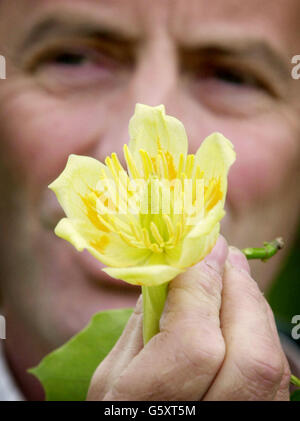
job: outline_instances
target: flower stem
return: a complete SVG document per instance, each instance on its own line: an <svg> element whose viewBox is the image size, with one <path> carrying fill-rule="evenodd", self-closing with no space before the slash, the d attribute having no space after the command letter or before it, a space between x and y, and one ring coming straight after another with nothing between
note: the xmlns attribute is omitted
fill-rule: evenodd
<svg viewBox="0 0 300 421"><path fill-rule="evenodd" d="M284 243L283 239L280 237L273 240L275 241L269 242L265 242L263 247L259 248L246 248L242 250L248 260L253 259L261 259L262 261L266 261L277 253L278 251L284 247Z"/></svg>
<svg viewBox="0 0 300 421"><path fill-rule="evenodd" d="M163 284L158 286L154 286L150 287L142 286L143 304L143 335L144 345L155 335L159 332L159 323L161 315L163 311L165 302L167 297L168 283Z"/></svg>
<svg viewBox="0 0 300 421"><path fill-rule="evenodd" d="M290 382L294 385L300 388L300 379L296 377L296 376L292 374L291 377Z"/></svg>

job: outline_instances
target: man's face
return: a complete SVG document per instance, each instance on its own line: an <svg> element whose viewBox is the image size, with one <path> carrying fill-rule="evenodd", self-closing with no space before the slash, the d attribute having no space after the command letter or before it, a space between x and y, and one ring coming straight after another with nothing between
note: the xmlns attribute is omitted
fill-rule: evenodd
<svg viewBox="0 0 300 421"><path fill-rule="evenodd" d="M4 271L1 281L1 292L12 333L6 344L12 350L24 337L24 361L34 363L45 353L59 345L84 326L94 312L109 308L133 306L139 290L124 283L111 282L101 270L101 265L84 253L80 254L71 246L54 235L53 228L63 215L54 195L46 186L62 172L70 153L93 156L102 161L111 152L121 153L123 144L128 141L127 126L137 102L152 105L165 104L167 113L181 119L189 136L190 152L195 152L204 138L215 130L221 132L234 143L238 158L230 173L226 215L221 229L229 243L239 247L256 246L281 234L288 244L292 242L299 211L300 120L297 115L300 107L300 83L291 78L291 57L299 52L298 24L300 13L299 0L255 0L244 2L233 0L164 0L83 0L3 0L0 4L0 51L7 59L7 80L0 81L1 185L1 265ZM283 254L264 266L260 263L253 266L254 276L263 288L269 284L282 258Z"/></svg>

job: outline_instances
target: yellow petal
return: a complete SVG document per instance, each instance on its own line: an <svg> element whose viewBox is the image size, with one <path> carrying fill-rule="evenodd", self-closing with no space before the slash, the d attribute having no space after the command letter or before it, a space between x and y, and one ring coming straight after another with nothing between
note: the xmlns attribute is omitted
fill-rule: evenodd
<svg viewBox="0 0 300 421"><path fill-rule="evenodd" d="M157 154L160 148L170 153L173 157L175 165L178 165L180 154L186 156L188 144L185 129L183 125L180 121L173 117L165 114L165 109L163 105L153 107L141 104L136 104L135 113L131 119L129 125L129 131L130 137L129 148L136 162L138 163L140 168L142 168L141 156L140 151L141 149L149 153L150 157L155 157Z"/></svg>
<svg viewBox="0 0 300 421"><path fill-rule="evenodd" d="M70 155L64 170L58 178L47 187L54 191L60 204L69 218L82 218L86 219L87 210L82 199L96 188L101 176L103 170L107 171L106 166L97 160L93 158L85 156L73 155Z"/></svg>
<svg viewBox="0 0 300 421"><path fill-rule="evenodd" d="M68 241L79 251L83 251L89 247L89 241L95 238L95 232L92 227L87 225L84 220L78 219L74 219L64 218L60 220L55 229L55 234L59 237Z"/></svg>
<svg viewBox="0 0 300 421"><path fill-rule="evenodd" d="M78 251L88 250L96 259L109 266L121 267L126 266L131 266L144 263L148 259L151 254L149 250L131 247L120 239L117 234L105 233L95 229L90 223L82 219L77 219L63 218L58 224L55 229L55 234L73 244Z"/></svg>
<svg viewBox="0 0 300 421"><path fill-rule="evenodd" d="M193 265L203 259L208 254L215 243L219 234L220 228L219 222L225 214L221 201L207 215L206 217L200 219L191 230L175 248L168 250L166 262L174 266L183 267L188 267Z"/></svg>
<svg viewBox="0 0 300 421"><path fill-rule="evenodd" d="M197 263L203 259L206 255L210 253L216 242L219 235L220 229L220 224L216 223L210 231L210 232L204 235L196 237L186 237L183 241L182 247L182 251L179 259L177 263L178 267L182 267L184 268L189 267Z"/></svg>
<svg viewBox="0 0 300 421"><path fill-rule="evenodd" d="M204 177L205 183L207 186L212 179L219 180L222 194L222 203L224 203L227 191L227 175L230 167L235 160L236 155L235 154L232 143L221 134L219 133L214 133L209 136L203 141L196 154L195 167L199 166L200 170L204 172Z"/></svg>
<svg viewBox="0 0 300 421"><path fill-rule="evenodd" d="M217 223L221 221L225 214L222 203L220 201L205 217L201 217L195 224L190 231L187 236L187 238L197 238L201 236L206 235L210 232Z"/></svg>
<svg viewBox="0 0 300 421"><path fill-rule="evenodd" d="M114 278L122 280L126 282L134 285L153 286L157 286L170 281L184 270L166 265L151 265L147 266L140 266L124 268L106 268L102 270Z"/></svg>

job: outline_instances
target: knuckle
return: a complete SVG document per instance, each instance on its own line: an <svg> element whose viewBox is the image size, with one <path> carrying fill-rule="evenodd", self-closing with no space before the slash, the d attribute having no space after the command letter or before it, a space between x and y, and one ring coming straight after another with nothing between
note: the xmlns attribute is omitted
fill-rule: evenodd
<svg viewBox="0 0 300 421"><path fill-rule="evenodd" d="M206 262L201 262L188 270L185 274L180 275L173 281L170 290L170 294L173 290L175 295L178 291L185 290L191 295L196 296L200 294L207 297L209 300L213 299L217 296L219 296L222 288L222 278L220 274L213 268L209 266Z"/></svg>
<svg viewBox="0 0 300 421"><path fill-rule="evenodd" d="M244 376L251 384L255 384L261 389L271 388L275 386L280 384L283 376L284 370L283 363L281 357L277 351L273 348L272 352L262 351L253 353L253 352L246 355L241 360L240 365L240 370Z"/></svg>
<svg viewBox="0 0 300 421"><path fill-rule="evenodd" d="M221 274L207 263L204 263L198 273L199 273L200 279L199 286L203 292L207 295L211 297L214 297L219 294L222 288L222 278Z"/></svg>
<svg viewBox="0 0 300 421"><path fill-rule="evenodd" d="M194 367L196 373L213 373L219 368L223 361L225 356L225 344L222 335L214 334L209 334L204 337L202 334L197 337L194 336L193 338L189 340L181 341L180 351L184 358L188 363L190 365ZM205 338L205 341L202 339Z"/></svg>
<svg viewBox="0 0 300 421"><path fill-rule="evenodd" d="M282 377L281 383L280 387L283 389L289 389L291 376L291 372L290 368L288 364L285 364Z"/></svg>
<svg viewBox="0 0 300 421"><path fill-rule="evenodd" d="M256 360L254 364L254 370L258 377L260 377L265 384L271 384L276 385L280 383L282 378L283 372L282 364L279 360L279 358L275 358L277 359L266 361Z"/></svg>

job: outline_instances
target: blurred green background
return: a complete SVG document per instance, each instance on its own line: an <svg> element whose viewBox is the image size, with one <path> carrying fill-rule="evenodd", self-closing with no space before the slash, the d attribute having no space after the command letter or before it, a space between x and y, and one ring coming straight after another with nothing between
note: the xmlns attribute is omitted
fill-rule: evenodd
<svg viewBox="0 0 300 421"><path fill-rule="evenodd" d="M298 232L298 237L290 255L288 256L282 269L267 295L267 298L275 314L278 326L290 336L291 328L296 325L291 323L292 316L300 314L300 226ZM300 339L297 341L300 346Z"/></svg>

